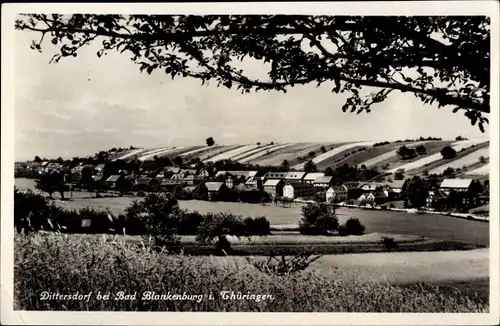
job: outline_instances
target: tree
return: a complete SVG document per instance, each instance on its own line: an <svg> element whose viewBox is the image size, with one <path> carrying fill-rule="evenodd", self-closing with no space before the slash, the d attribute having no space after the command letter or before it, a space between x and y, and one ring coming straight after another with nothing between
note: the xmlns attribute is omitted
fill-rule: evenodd
<svg viewBox="0 0 500 326"><path fill-rule="evenodd" d="M455 112L463 109L473 125L477 124L482 132L488 120L484 115L490 113L490 18L485 16L383 16L230 15L180 16L156 15L61 15L28 14L15 21L15 28L48 35L32 42L31 48L42 52L42 42L49 40L60 49L51 61L57 62L63 57L76 57L80 49L94 42L102 42L102 48L96 53L100 57L113 50L129 54L140 70L150 74L158 68L173 78L180 76L198 79L203 84L211 80L224 87L239 89L243 94L255 90L269 90L284 91L293 86L312 83L318 86L325 83L331 86L334 93L345 92L349 94L342 110L353 112L369 112L373 104L382 102L394 91L409 92L425 103L453 107ZM268 64L267 78L254 79L237 65L240 60L261 60ZM366 94L366 87L378 89Z"/></svg>
<svg viewBox="0 0 500 326"><path fill-rule="evenodd" d="M402 196L407 204L414 208L420 208L426 205L427 198L428 194L428 190L425 182L418 176L414 176L413 178L408 180L403 186L402 192Z"/></svg>
<svg viewBox="0 0 500 326"><path fill-rule="evenodd" d="M36 180L35 188L43 192L47 192L49 194L49 198L53 199L52 194L59 191L62 199L64 199L64 192L66 188L64 184L62 175L56 171L51 173L47 173L42 175L40 179Z"/></svg>
<svg viewBox="0 0 500 326"><path fill-rule="evenodd" d="M486 158L484 156L480 156L479 158L479 162L484 164L485 162L486 164Z"/></svg>
<svg viewBox="0 0 500 326"><path fill-rule="evenodd" d="M325 147L326 146L321 146L320 150L324 153L327 151Z"/></svg>
<svg viewBox="0 0 500 326"><path fill-rule="evenodd" d="M39 156L35 156L34 158L34 162L38 163L42 162L41 158Z"/></svg>
<svg viewBox="0 0 500 326"><path fill-rule="evenodd" d="M416 152L415 149L411 149L403 145L395 153L403 159L410 159L416 156Z"/></svg>
<svg viewBox="0 0 500 326"><path fill-rule="evenodd" d="M329 234L333 231L337 230L339 225L338 220L334 212L330 206L326 204L311 203L302 207L302 218L299 223L299 229L302 234L323 235Z"/></svg>
<svg viewBox="0 0 500 326"><path fill-rule="evenodd" d="M450 167L449 167L445 169L442 174L446 177L450 177L455 176L456 172L454 168Z"/></svg>
<svg viewBox="0 0 500 326"><path fill-rule="evenodd" d="M313 161L311 159L304 164L304 172L310 173L311 172L317 172L317 168Z"/></svg>
<svg viewBox="0 0 500 326"><path fill-rule="evenodd" d="M206 142L207 146L211 147L212 146L216 143L215 142L213 138L214 137L210 137L206 139Z"/></svg>
<svg viewBox="0 0 500 326"><path fill-rule="evenodd" d="M183 165L183 160L181 156L176 156L173 161L174 164L180 167Z"/></svg>
<svg viewBox="0 0 500 326"><path fill-rule="evenodd" d="M394 179L397 180L403 180L404 178L404 174L405 170L403 169L399 169L395 172L394 177Z"/></svg>
<svg viewBox="0 0 500 326"><path fill-rule="evenodd" d="M456 154L456 152L453 148L449 146L444 146L440 153L444 159L451 159L455 158Z"/></svg>
<svg viewBox="0 0 500 326"><path fill-rule="evenodd" d="M290 166L288 160L285 159L281 164L281 166L280 166L282 171L284 172L288 172L290 170Z"/></svg>
<svg viewBox="0 0 500 326"><path fill-rule="evenodd" d="M420 145L415 148L417 154L419 155L423 155L427 154L427 153L426 149L424 145Z"/></svg>

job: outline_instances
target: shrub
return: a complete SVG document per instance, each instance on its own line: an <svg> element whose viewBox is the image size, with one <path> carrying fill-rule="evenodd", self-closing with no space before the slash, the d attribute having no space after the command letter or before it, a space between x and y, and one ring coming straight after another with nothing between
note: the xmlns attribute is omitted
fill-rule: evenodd
<svg viewBox="0 0 500 326"><path fill-rule="evenodd" d="M203 215L196 211L189 211L179 210L177 217L178 221L177 234L182 235L196 235L198 227L203 223L204 217Z"/></svg>
<svg viewBox="0 0 500 326"><path fill-rule="evenodd" d="M299 223L299 230L301 234L318 235L323 235L331 233L333 231L337 230L338 226L338 220L333 211L332 212L332 208L325 204L310 203L302 207L302 213L303 217Z"/></svg>
<svg viewBox="0 0 500 326"><path fill-rule="evenodd" d="M254 219L250 217L245 218L244 221L246 232L245 232L247 236L262 236L269 235L270 233L270 222L265 217L261 216Z"/></svg>
<svg viewBox="0 0 500 326"><path fill-rule="evenodd" d="M218 214L207 213L204 219L197 229L196 241L203 243L209 243L216 240L216 245L217 253L222 253L227 254L230 249L230 244L226 237L229 235L231 236L242 237L247 235L245 224L240 216L234 215L230 213L216 213Z"/></svg>
<svg viewBox="0 0 500 326"><path fill-rule="evenodd" d="M363 235L365 231L365 226L356 218L352 218L352 217L347 220L345 224L340 227L339 228L339 234L342 235Z"/></svg>
<svg viewBox="0 0 500 326"><path fill-rule="evenodd" d="M382 237L381 243L388 252L390 252L398 248L398 246L393 237Z"/></svg>
<svg viewBox="0 0 500 326"><path fill-rule="evenodd" d="M90 220L90 225L86 232L91 233L113 233L116 231L114 221L112 217L108 212L104 211L98 211L92 208L88 207L87 208L83 208L78 211L78 216L80 221L86 220Z"/></svg>

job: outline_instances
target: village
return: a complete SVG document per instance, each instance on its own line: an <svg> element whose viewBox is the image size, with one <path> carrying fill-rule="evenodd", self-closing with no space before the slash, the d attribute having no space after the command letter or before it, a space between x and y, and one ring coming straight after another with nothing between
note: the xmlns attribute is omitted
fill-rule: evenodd
<svg viewBox="0 0 500 326"><path fill-rule="evenodd" d="M16 175L26 175L47 180L47 192L69 191L71 197L73 192L81 191L94 192L98 198L102 193L137 196L142 197L148 192L166 192L174 194L178 199L193 199L209 201L236 202L263 204L270 202L279 203L285 206L293 202L304 202L311 201L386 208L424 208L430 210L455 210L461 213L489 204L489 180L481 182L470 178L449 178L434 175L428 176L424 194L420 193L419 206L405 200L404 189L410 178L398 180L382 175L371 181L354 180L343 182L322 172L288 171L284 172L273 169L261 168L257 170L216 170L213 165L209 168L199 164L193 164L181 166L163 166L154 168L145 164L135 169L116 169L116 162L112 162L115 168L107 169L105 164L85 164L81 162L71 168L67 165L52 161L16 163ZM480 214L488 214L488 210L476 210Z"/></svg>

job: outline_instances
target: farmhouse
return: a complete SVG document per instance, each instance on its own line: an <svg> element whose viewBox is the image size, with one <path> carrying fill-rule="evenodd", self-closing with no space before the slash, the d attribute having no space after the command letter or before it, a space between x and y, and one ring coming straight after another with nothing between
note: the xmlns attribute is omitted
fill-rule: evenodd
<svg viewBox="0 0 500 326"><path fill-rule="evenodd" d="M325 174L321 172L311 172L313 173L308 173L304 176L302 180L307 183L313 184L316 179L319 178L326 176L325 175Z"/></svg>
<svg viewBox="0 0 500 326"><path fill-rule="evenodd" d="M325 189L329 188L332 185L333 181L334 181L332 176L322 176L324 177L319 177L315 179L314 184L313 182L314 187Z"/></svg>
<svg viewBox="0 0 500 326"><path fill-rule="evenodd" d="M440 189L444 191L447 195L453 190L454 191L462 192L464 191L468 191L471 185L473 180L471 179L444 179L440 185Z"/></svg>
<svg viewBox="0 0 500 326"><path fill-rule="evenodd" d="M205 185L207 189L208 193L208 199L211 200L223 200L229 197L230 196L229 191L230 193L230 189L222 182L206 182Z"/></svg>
<svg viewBox="0 0 500 326"><path fill-rule="evenodd" d="M442 190L439 189L435 190L430 190L426 199L426 206L429 208L434 208L438 206L442 206L439 204L444 204L444 202L447 198L447 194Z"/></svg>
<svg viewBox="0 0 500 326"><path fill-rule="evenodd" d="M375 182L371 182L369 183L365 183L361 186L361 190L366 193L367 192L371 192L382 189L384 186L384 184L383 183Z"/></svg>
<svg viewBox="0 0 500 326"><path fill-rule="evenodd" d="M106 180L106 184L107 186L112 188L116 188L117 183L119 183L122 179L123 181L123 176L121 175L112 175L107 179Z"/></svg>
<svg viewBox="0 0 500 326"><path fill-rule="evenodd" d="M283 188L283 197L286 197L292 199L301 197L305 197L313 194L315 190L314 191L314 186L308 183L298 182L288 182Z"/></svg>
<svg viewBox="0 0 500 326"><path fill-rule="evenodd" d="M160 190L163 192L169 192L171 193L179 191L182 189L182 183L179 181L167 180L163 180L159 185Z"/></svg>
<svg viewBox="0 0 500 326"><path fill-rule="evenodd" d="M346 186L342 185L343 186L333 186L329 188L326 192L326 201L329 202L333 201L334 202L341 202L347 199L348 190Z"/></svg>
<svg viewBox="0 0 500 326"><path fill-rule="evenodd" d="M373 204L378 205L382 204L388 201L390 197L388 191L386 190L376 190L378 191L374 191L367 193L362 194L358 199L360 201L365 201Z"/></svg>
<svg viewBox="0 0 500 326"><path fill-rule="evenodd" d="M95 168L96 173L99 174L103 174L105 166L105 164L98 164Z"/></svg>
<svg viewBox="0 0 500 326"><path fill-rule="evenodd" d="M391 182L386 184L386 188L397 194L400 194L405 183L405 180L395 180Z"/></svg>
<svg viewBox="0 0 500 326"><path fill-rule="evenodd" d="M269 194L270 196L274 197L283 195L283 188L285 184L283 180L277 179L269 179L264 183L263 187L265 192Z"/></svg>
<svg viewBox="0 0 500 326"><path fill-rule="evenodd" d="M297 172L289 172L285 175L284 179L285 183L287 181L294 182L301 181L306 174L306 172L301 172L295 171Z"/></svg>
<svg viewBox="0 0 500 326"><path fill-rule="evenodd" d="M160 183L157 179L151 178L145 177L147 178L138 178L134 181L133 188L135 190L145 190L151 187L153 187L159 185Z"/></svg>
<svg viewBox="0 0 500 326"><path fill-rule="evenodd" d="M345 185L347 189L347 195L348 199L357 199L363 192L363 190L361 190L361 183L357 182L347 182L343 184Z"/></svg>

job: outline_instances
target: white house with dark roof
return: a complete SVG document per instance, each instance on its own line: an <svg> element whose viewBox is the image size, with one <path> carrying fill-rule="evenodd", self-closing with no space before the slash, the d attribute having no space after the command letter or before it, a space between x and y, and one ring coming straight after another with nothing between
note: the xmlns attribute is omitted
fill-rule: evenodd
<svg viewBox="0 0 500 326"><path fill-rule="evenodd" d="M283 186L283 197L286 197L292 199L308 196L313 194L314 192L314 186L308 183L300 182L289 182Z"/></svg>
<svg viewBox="0 0 500 326"><path fill-rule="evenodd" d="M316 179L319 178L323 177L326 175L322 172L310 172L312 173L307 173L303 178L302 180L307 183L313 184Z"/></svg>
<svg viewBox="0 0 500 326"><path fill-rule="evenodd" d="M329 188L326 192L326 201L329 202L333 201L336 202L340 202L344 201L348 199L348 190L346 186L344 185L340 185L342 186L333 186Z"/></svg>
<svg viewBox="0 0 500 326"><path fill-rule="evenodd" d="M394 180L394 181L387 183L386 184L386 188L390 189L393 192L397 194L400 194L402 191L402 189L406 181L404 180Z"/></svg>
<svg viewBox="0 0 500 326"><path fill-rule="evenodd" d="M468 191L471 185L473 180L471 179L444 179L440 185L440 189L442 190L448 195L452 190L457 191Z"/></svg>

